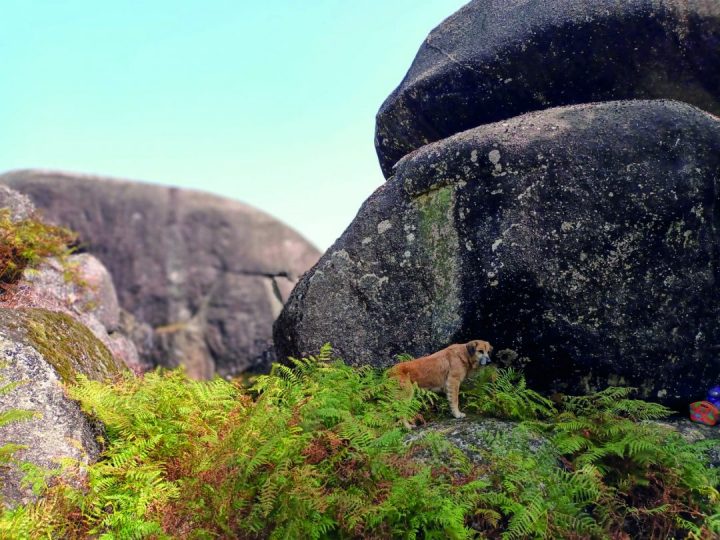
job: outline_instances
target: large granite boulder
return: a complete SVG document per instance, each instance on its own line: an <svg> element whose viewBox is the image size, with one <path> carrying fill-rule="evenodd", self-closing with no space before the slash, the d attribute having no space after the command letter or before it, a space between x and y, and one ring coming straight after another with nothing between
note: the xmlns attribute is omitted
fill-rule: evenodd
<svg viewBox="0 0 720 540"><path fill-rule="evenodd" d="M184 364L195 377L209 377L215 372L225 375L235 374L274 358L272 350L271 326L299 276L317 260L319 253L300 235L271 216L238 202L199 192L155 185L55 172L27 170L0 175L0 182L29 195L47 220L69 227L79 233L81 246L99 258L112 274L122 307L129 311L140 325L147 323L155 329L149 337L146 331L139 331L143 343L136 343L141 351L149 351L155 364L172 365Z"/></svg>
<svg viewBox="0 0 720 540"><path fill-rule="evenodd" d="M50 469L58 467L63 459L68 458L76 461L80 467L93 461L101 451L97 441L99 426L92 423L83 415L77 403L66 397L62 384L76 380L77 375L82 374L93 380L103 380L117 376L126 369L87 328L66 314L36 308L28 309L16 309L0 308L0 388L8 384L18 385L6 392L0 392L0 414L13 410L26 410L37 414L34 418L0 426L0 445L10 443L24 446L13 455L17 460ZM0 501L11 506L34 499L31 488L21 483L24 473L16 463L7 468L0 468ZM79 480L74 474L81 471L73 471L70 479Z"/></svg>
<svg viewBox="0 0 720 540"><path fill-rule="evenodd" d="M397 353L424 354L477 337L491 341L499 363L523 365L532 385L541 388L578 393L616 383L639 386L641 397L682 404L703 396L708 384L720 378L720 241L717 230L720 171L720 119L687 104L660 100L600 103L551 109L476 128L419 149L399 162L394 175L365 202L352 224L297 286L275 326L275 343L281 356L315 351L328 340L349 362L388 367Z"/></svg>
<svg viewBox="0 0 720 540"><path fill-rule="evenodd" d="M688 102L715 114L720 114L720 2L712 0L555 0L546 2L521 0L474 0L446 20L428 35L400 86L389 96L377 115L376 147L384 174L390 178L393 165L406 154L426 144L480 125L555 106L608 100L668 98Z"/></svg>

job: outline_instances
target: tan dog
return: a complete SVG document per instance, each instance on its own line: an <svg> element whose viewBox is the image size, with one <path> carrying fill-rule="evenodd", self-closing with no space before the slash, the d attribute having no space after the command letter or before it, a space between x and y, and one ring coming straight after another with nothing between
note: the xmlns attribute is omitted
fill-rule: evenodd
<svg viewBox="0 0 720 540"><path fill-rule="evenodd" d="M389 376L396 378L404 389L409 388L412 396L412 384L415 383L421 388L437 391L444 390L448 398L452 414L456 418L462 418L466 415L460 411L458 406L459 386L470 372L490 361L489 355L493 348L488 342L480 340L474 340L464 344L454 344L430 355L397 364L388 371ZM405 421L406 427L410 426Z"/></svg>

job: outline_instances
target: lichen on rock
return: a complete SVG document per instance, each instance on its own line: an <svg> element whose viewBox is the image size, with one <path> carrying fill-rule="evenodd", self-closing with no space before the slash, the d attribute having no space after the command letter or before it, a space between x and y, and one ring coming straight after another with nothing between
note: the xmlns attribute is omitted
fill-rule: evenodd
<svg viewBox="0 0 720 540"><path fill-rule="evenodd" d="M0 396L0 412L18 409L31 411L37 414L36 418L0 426L0 440L25 446L14 455L21 462L28 462L43 468L56 468L64 457L75 460L81 468L96 458L100 447L95 439L99 428L84 416L75 402L65 396L63 385L75 381L79 374L94 380L105 380L116 376L126 369L87 328L66 314L37 308L27 309L0 308L0 373L4 383L18 383L9 393ZM11 505L33 499L32 491L21 483L24 474L16 464L8 469L0 471L0 498Z"/></svg>
<svg viewBox="0 0 720 540"><path fill-rule="evenodd" d="M80 373L93 380L101 380L114 377L126 369L122 362L114 358L106 346L95 337L89 329L66 314L38 308L18 309L0 308L0 335L33 348L50 364L54 367L64 382L73 382Z"/></svg>
<svg viewBox="0 0 720 540"><path fill-rule="evenodd" d="M407 444L420 446L422 450L414 456L421 461L429 461L438 457L432 455L432 439L438 437L447 443L440 453L446 452L450 449L455 449L461 452L472 462L476 464L486 463L489 456L493 453L504 456L510 449L543 457L546 463L551 464L555 462L556 456L552 454L552 447L548 440L524 427L520 423L473 415L469 415L461 421L449 419L432 422L417 428L406 435L405 440Z"/></svg>
<svg viewBox="0 0 720 540"><path fill-rule="evenodd" d="M434 339L441 340L446 336L457 332L461 324L461 297L458 249L459 242L454 220L455 209L454 192L452 186L445 186L419 195L413 199L413 204L417 207L419 240L424 249L422 255L429 265L434 279L433 296L435 300L432 315L432 335Z"/></svg>

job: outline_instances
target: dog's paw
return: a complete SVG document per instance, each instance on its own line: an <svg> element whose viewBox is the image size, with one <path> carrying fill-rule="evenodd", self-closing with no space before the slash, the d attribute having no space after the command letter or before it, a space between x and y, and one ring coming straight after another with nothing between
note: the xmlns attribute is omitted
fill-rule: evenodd
<svg viewBox="0 0 720 540"><path fill-rule="evenodd" d="M461 419L466 417L466 414L461 412L454 412L453 415L456 419Z"/></svg>

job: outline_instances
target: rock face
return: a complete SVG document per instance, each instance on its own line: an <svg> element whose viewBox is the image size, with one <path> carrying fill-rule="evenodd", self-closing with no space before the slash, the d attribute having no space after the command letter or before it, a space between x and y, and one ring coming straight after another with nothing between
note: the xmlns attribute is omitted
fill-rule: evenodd
<svg viewBox="0 0 720 540"><path fill-rule="evenodd" d="M26 219L31 216L35 209L34 206L28 197L16 191L11 189L6 186L0 185L0 209L8 209L10 212L10 219L12 222Z"/></svg>
<svg viewBox="0 0 720 540"><path fill-rule="evenodd" d="M271 326L298 277L317 260L319 253L298 234L272 217L241 203L198 192L133 182L114 181L93 177L43 171L17 171L0 176L0 182L29 195L48 220L68 227L79 233L81 245L100 259L112 273L122 307L131 313L140 325L147 323L155 329L151 334L140 330L144 343L137 343L139 349L150 351L154 363L168 365L186 364L190 375L209 378L216 371L223 375L232 375L272 359Z"/></svg>
<svg viewBox="0 0 720 540"><path fill-rule="evenodd" d="M639 385L643 397L684 404L705 394L706 385L720 377L720 294L717 284L720 273L717 197L720 178L720 119L685 104L661 100L602 103L551 109L470 130L419 149L398 163L395 175L366 201L352 224L295 289L274 329L278 353L284 356L315 351L327 340L350 362L388 366L397 353L426 354L452 343L478 338L490 340L501 364L525 364L526 375L535 387L577 393L614 384Z"/></svg>
<svg viewBox="0 0 720 540"><path fill-rule="evenodd" d="M62 383L73 381L79 373L96 381L117 375L125 368L89 330L66 314L40 309L14 309L0 308L0 387L12 382L19 385L0 397L0 413L15 409L29 410L39 414L36 418L0 426L0 441L26 446L15 454L15 458L46 468L56 468L60 458L71 458L85 465L95 459L100 452L95 438L97 430L81 412L78 404L64 396ZM30 488L21 486L21 480L24 475L15 465L7 469L0 469L0 498L11 505L27 502L33 498Z"/></svg>
<svg viewBox="0 0 720 540"><path fill-rule="evenodd" d="M22 279L4 296L0 298L0 307L25 308L42 308L67 314L89 328L93 333L112 353L118 359L138 373L147 367L142 364L133 341L125 334L120 322L121 312L112 279L108 271L96 257L86 254L71 255L65 260L49 259L34 270L25 272Z"/></svg>
<svg viewBox="0 0 720 540"><path fill-rule="evenodd" d="M542 458L546 464L556 464L556 456L553 447L545 437L526 429L516 422L471 415L463 420L447 419L426 424L411 431L405 437L405 442L411 445L422 441L429 436L441 436L451 447L461 451L474 464L486 464L488 456L493 454L505 456L509 450L516 450ZM423 461L431 457L427 452L415 454L416 459Z"/></svg>
<svg viewBox="0 0 720 540"><path fill-rule="evenodd" d="M667 98L687 102L715 114L720 114L720 4L715 0L557 0L550 2L529 2L525 0L474 0L446 20L427 36L402 84L388 97L377 115L376 147L384 174L390 178L393 165L406 154L424 145L465 130L532 111L558 106L610 100Z"/></svg>
<svg viewBox="0 0 720 540"><path fill-rule="evenodd" d="M709 465L716 468L720 466L720 433L717 428L693 422L687 419L676 419L655 422L662 427L666 427L677 432L687 441L693 443L701 441L711 442L712 444L708 450L707 455Z"/></svg>

